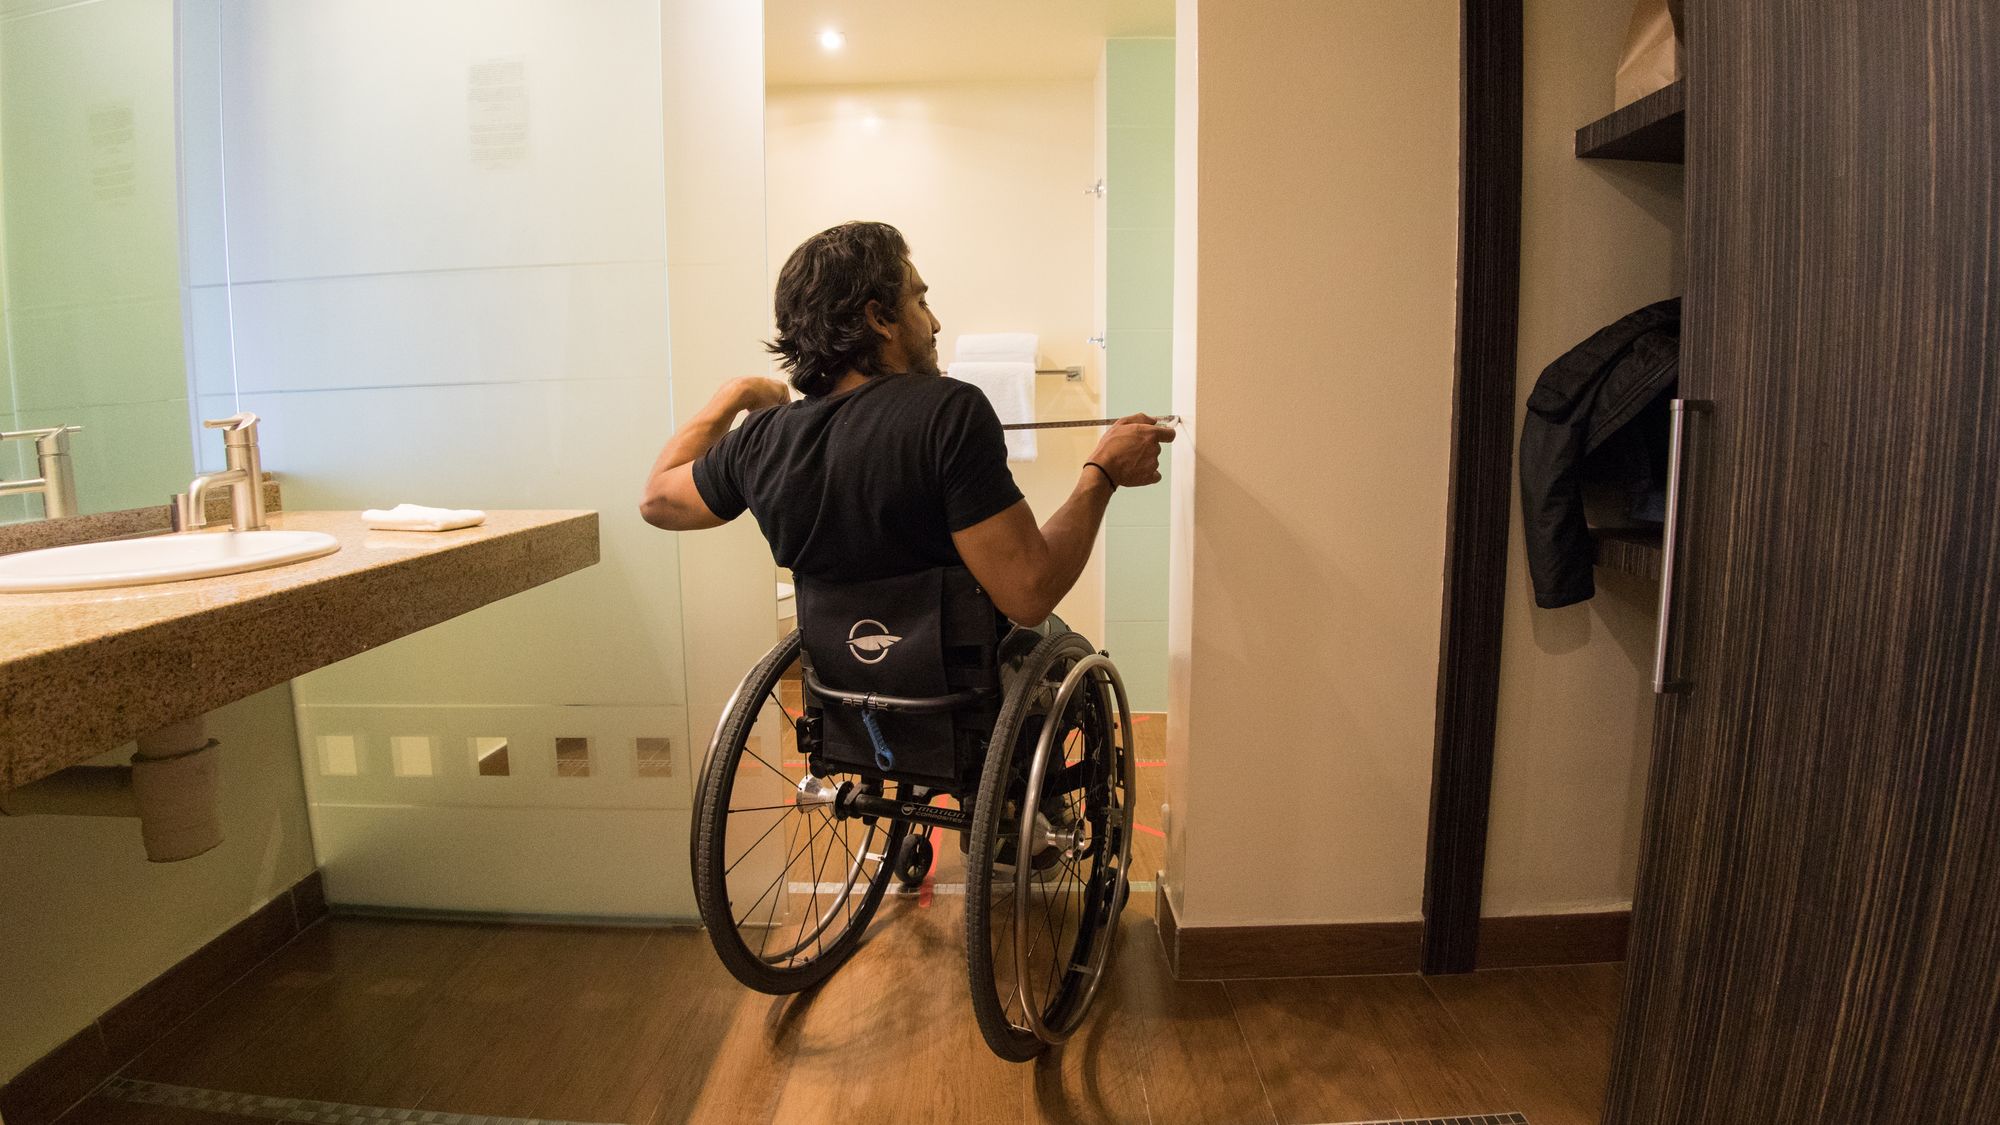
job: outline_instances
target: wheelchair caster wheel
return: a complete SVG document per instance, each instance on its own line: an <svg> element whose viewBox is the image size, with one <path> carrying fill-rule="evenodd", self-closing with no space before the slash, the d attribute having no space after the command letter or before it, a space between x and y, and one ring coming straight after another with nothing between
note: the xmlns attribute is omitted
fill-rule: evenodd
<svg viewBox="0 0 2000 1125"><path fill-rule="evenodd" d="M895 874L905 888L915 888L920 885L931 869L934 855L934 848L928 834L910 834L903 839L898 849L893 868Z"/></svg>

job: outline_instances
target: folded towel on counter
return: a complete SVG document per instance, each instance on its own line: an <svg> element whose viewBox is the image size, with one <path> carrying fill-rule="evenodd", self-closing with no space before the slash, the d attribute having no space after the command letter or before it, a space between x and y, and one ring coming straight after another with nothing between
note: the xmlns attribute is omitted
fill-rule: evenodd
<svg viewBox="0 0 2000 1125"><path fill-rule="evenodd" d="M1033 333L992 333L988 334L968 334L957 336L955 343L954 359L958 361L977 362L1024 362L1032 366L1036 360L1038 348L1038 336Z"/></svg>
<svg viewBox="0 0 2000 1125"><path fill-rule="evenodd" d="M444 531L480 525L486 520L484 511L473 509L446 509L405 503L388 510L374 509L366 510L362 514L366 526L371 529L409 531Z"/></svg>
<svg viewBox="0 0 2000 1125"><path fill-rule="evenodd" d="M1035 422L1035 371L1032 362L953 361L948 368L949 377L977 386L992 404L1002 424ZM1009 461L1034 461L1038 455L1036 431L1012 431L1005 434Z"/></svg>

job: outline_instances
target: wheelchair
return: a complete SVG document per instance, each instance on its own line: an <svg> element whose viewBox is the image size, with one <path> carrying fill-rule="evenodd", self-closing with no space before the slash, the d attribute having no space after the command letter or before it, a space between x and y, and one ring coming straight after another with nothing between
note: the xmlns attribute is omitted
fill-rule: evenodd
<svg viewBox="0 0 2000 1125"><path fill-rule="evenodd" d="M864 583L831 585L797 580L799 626L745 675L724 711L698 779L691 857L699 913L721 962L745 986L769 994L798 993L825 980L853 955L892 882L917 888L931 867L937 829L961 832L967 870L964 900L966 958L973 1010L986 1043L1004 1059L1027 1062L1080 1027L1104 977L1128 887L1135 766L1131 713L1122 681L1109 657L1053 618L1035 630L1010 625L962 566Z"/></svg>

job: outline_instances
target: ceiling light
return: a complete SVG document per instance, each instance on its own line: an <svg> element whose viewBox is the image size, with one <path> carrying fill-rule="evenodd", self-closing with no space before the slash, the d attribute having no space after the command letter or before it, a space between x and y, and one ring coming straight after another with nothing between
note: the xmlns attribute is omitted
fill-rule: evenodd
<svg viewBox="0 0 2000 1125"><path fill-rule="evenodd" d="M819 43L823 50L830 52L838 51L844 46L845 38L843 34L836 30L830 28L822 31L819 36Z"/></svg>

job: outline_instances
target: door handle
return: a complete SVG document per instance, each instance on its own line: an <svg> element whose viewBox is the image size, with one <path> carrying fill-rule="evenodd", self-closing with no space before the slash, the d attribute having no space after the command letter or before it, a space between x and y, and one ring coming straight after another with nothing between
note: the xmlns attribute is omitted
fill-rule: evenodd
<svg viewBox="0 0 2000 1125"><path fill-rule="evenodd" d="M1670 405L1671 423L1665 517L1663 532L1661 572L1654 656L1653 692L1657 695L1677 694L1688 690L1690 682L1673 678L1670 667L1674 596L1677 566L1678 534L1681 516L1681 498L1687 415L1710 413L1714 404L1706 400L1675 398Z"/></svg>

